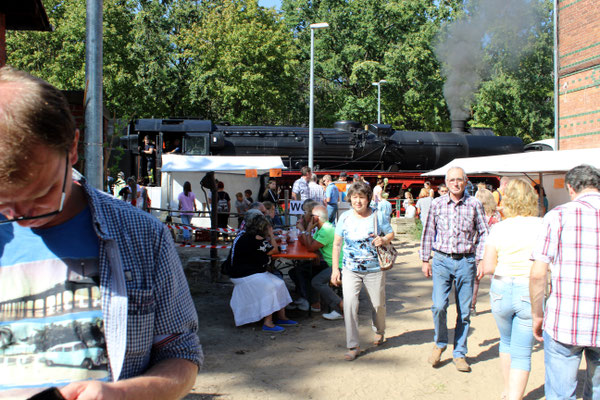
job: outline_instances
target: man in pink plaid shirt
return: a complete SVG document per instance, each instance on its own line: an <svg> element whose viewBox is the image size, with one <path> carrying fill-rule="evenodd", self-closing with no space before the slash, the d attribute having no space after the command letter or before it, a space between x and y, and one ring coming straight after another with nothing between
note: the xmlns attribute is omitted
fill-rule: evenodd
<svg viewBox="0 0 600 400"><path fill-rule="evenodd" d="M545 354L545 393L547 399L576 399L577 374L582 355L586 356L587 374L583 395L583 399L600 399L600 349L600 170L587 165L581 165L570 170L566 175L566 186L572 201L555 208L545 216L543 233L538 239L532 255L533 263L530 278L530 293L532 309L534 337L544 342ZM544 311L543 303L549 264L551 266L552 285Z"/></svg>

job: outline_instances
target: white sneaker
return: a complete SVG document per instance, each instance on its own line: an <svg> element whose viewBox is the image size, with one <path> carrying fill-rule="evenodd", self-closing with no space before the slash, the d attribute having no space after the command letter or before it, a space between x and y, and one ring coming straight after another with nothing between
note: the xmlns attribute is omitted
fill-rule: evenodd
<svg viewBox="0 0 600 400"><path fill-rule="evenodd" d="M308 311L310 306L309 301L303 298L298 298L294 303L300 311Z"/></svg>
<svg viewBox="0 0 600 400"><path fill-rule="evenodd" d="M323 314L322 317L328 320L339 320L344 318L343 315L334 310L329 313Z"/></svg>

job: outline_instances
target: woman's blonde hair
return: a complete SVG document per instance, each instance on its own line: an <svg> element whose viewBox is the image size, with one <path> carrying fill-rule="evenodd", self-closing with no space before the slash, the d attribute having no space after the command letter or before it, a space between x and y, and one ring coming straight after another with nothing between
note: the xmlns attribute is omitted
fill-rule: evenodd
<svg viewBox="0 0 600 400"><path fill-rule="evenodd" d="M506 218L521 216L539 216L538 197L531 183L521 178L511 179L507 186L502 197L503 213Z"/></svg>
<svg viewBox="0 0 600 400"><path fill-rule="evenodd" d="M475 197L483 204L484 211L487 216L491 216L496 210L496 202L493 196L492 192L484 188L480 188L476 193Z"/></svg>

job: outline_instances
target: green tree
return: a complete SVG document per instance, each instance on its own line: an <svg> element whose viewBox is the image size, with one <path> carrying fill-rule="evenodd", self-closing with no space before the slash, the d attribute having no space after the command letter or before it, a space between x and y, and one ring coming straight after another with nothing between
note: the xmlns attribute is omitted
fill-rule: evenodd
<svg viewBox="0 0 600 400"><path fill-rule="evenodd" d="M430 46L441 22L454 14L458 1L409 0L397 1L371 0L283 0L282 7L285 22L296 35L303 49L302 65L307 76L310 45L310 23L329 22L330 28L315 34L316 125L329 126L337 119L352 119L365 123L372 122L376 119L377 93L372 83L386 78L387 82L382 88L382 109L384 122L392 123L397 127L407 129L440 129L447 113L443 106L439 66ZM305 85L304 92L309 93Z"/></svg>
<svg viewBox="0 0 600 400"><path fill-rule="evenodd" d="M15 67L29 72L46 80L63 90L85 90L85 43L86 21L85 0L44 0L43 3L54 31L50 32L13 31L7 32L7 41L8 63ZM104 0L103 32L103 48L104 52L103 63L105 102L108 108L123 110L124 115L130 111L135 98L135 67L140 61L133 57L130 48L132 40L132 21L134 14L135 2L126 0Z"/></svg>
<svg viewBox="0 0 600 400"><path fill-rule="evenodd" d="M258 6L256 0L203 1L201 21L196 25L183 29L176 43L185 50L184 55L190 59L191 79L189 83L192 105L207 118L217 121L226 121L239 124L282 124L298 122L298 110L302 109L297 94L298 81L297 68L298 51L291 34L274 11Z"/></svg>
<svg viewBox="0 0 600 400"><path fill-rule="evenodd" d="M525 142L529 142L553 136L553 57L552 53L553 45L552 2L548 0L541 0L536 3L535 13L538 17L537 22L520 41L522 57L516 58L508 53L515 50L501 43L507 43L501 40L499 45L486 49L488 60L491 66L489 76L482 84L473 107L473 126L485 126L493 128L494 133L505 136L520 136Z"/></svg>
<svg viewBox="0 0 600 400"><path fill-rule="evenodd" d="M200 116L199 111L193 104L189 87L191 77L190 70L190 58L184 54L186 50L178 45L182 43L179 38L183 30L196 28L200 19L200 0L139 0L133 23L133 40L131 46L132 57L139 61L136 65L134 82L137 97L134 101L134 109L132 113L139 117Z"/></svg>

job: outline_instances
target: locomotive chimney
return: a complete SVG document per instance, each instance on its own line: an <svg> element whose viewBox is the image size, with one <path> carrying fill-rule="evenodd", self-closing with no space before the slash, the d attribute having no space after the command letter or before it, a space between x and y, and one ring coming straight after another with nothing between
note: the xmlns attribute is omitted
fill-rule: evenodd
<svg viewBox="0 0 600 400"><path fill-rule="evenodd" d="M451 123L451 132L454 133L468 133L465 127L466 125L466 120L452 120Z"/></svg>

